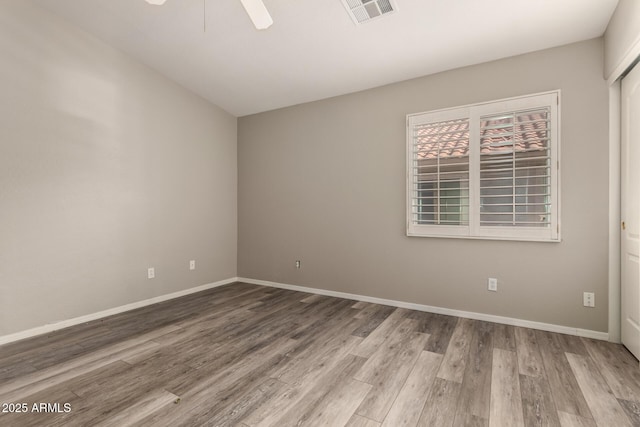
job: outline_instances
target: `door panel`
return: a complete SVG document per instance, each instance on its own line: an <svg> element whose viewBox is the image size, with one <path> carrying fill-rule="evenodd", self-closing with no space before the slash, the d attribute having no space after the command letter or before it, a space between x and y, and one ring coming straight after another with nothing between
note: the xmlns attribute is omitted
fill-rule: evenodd
<svg viewBox="0 0 640 427"><path fill-rule="evenodd" d="M621 209L622 215L621 240L622 264L621 310L622 320L621 325L622 343L640 360L640 66L636 66L622 81L621 154Z"/></svg>

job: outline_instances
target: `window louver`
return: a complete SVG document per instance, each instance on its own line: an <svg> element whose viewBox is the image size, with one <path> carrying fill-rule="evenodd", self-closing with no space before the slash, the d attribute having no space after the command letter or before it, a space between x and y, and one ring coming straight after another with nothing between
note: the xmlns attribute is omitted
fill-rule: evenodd
<svg viewBox="0 0 640 427"><path fill-rule="evenodd" d="M480 226L505 226L550 227L551 187L551 163L549 113L549 108L481 117L480 122Z"/></svg>
<svg viewBox="0 0 640 427"><path fill-rule="evenodd" d="M413 145L413 179L414 183L413 196L413 221L417 224L469 225L469 119L459 119L417 126L414 128Z"/></svg>

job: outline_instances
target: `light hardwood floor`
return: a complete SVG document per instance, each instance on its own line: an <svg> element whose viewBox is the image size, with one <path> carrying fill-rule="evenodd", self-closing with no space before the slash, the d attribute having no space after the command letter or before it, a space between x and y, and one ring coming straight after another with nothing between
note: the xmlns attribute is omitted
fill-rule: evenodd
<svg viewBox="0 0 640 427"><path fill-rule="evenodd" d="M558 334L241 283L237 283L0 347L0 401L6 410L16 410L8 404L26 403L27 413L0 413L0 426L59 425L118 426L131 425L160 426L288 426L297 425L367 427L384 426L640 426L640 370L637 362L621 345ZM33 403L60 404L46 412L33 412ZM64 403L70 404L70 412L65 412Z"/></svg>

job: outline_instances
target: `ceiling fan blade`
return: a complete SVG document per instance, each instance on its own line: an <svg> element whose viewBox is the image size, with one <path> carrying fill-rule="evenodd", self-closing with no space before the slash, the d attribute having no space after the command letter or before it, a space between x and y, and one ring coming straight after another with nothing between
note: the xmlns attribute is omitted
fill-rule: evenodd
<svg viewBox="0 0 640 427"><path fill-rule="evenodd" d="M255 26L257 30L265 29L269 27L274 23L262 0L240 0L245 9L252 21Z"/></svg>
<svg viewBox="0 0 640 427"><path fill-rule="evenodd" d="M255 27L259 30L268 28L274 23L262 0L240 0L247 13L251 19ZM166 0L144 0L148 3L154 5L163 5Z"/></svg>

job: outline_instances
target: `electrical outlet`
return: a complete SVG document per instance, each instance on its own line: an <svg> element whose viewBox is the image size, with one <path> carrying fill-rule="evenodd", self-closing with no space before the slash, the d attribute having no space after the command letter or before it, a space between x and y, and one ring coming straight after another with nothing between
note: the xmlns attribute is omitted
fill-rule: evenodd
<svg viewBox="0 0 640 427"><path fill-rule="evenodd" d="M583 295L583 305L586 307L595 307L595 293L589 292L584 292Z"/></svg>
<svg viewBox="0 0 640 427"><path fill-rule="evenodd" d="M301 262L300 260L296 260L295 263L295 265L296 269L300 269L301 267Z"/></svg>
<svg viewBox="0 0 640 427"><path fill-rule="evenodd" d="M189 265L189 269L191 270L195 270L196 268L196 261L194 260L190 260Z"/></svg>
<svg viewBox="0 0 640 427"><path fill-rule="evenodd" d="M155 269L153 268L148 268L148 279L152 279L155 278Z"/></svg>
<svg viewBox="0 0 640 427"><path fill-rule="evenodd" d="M498 281L497 278L489 278L488 281L488 290L490 291L497 292Z"/></svg>

